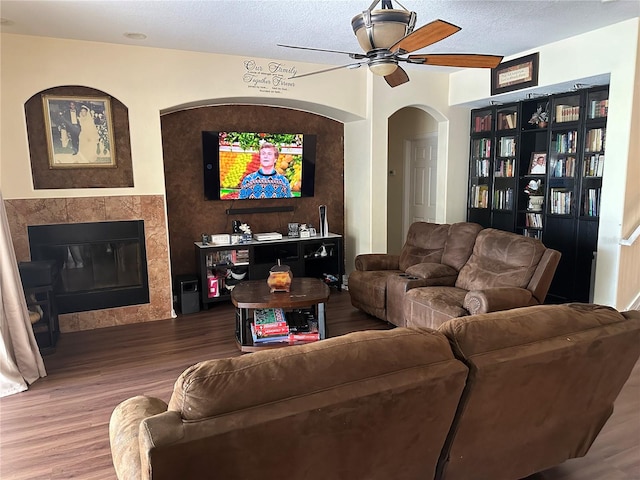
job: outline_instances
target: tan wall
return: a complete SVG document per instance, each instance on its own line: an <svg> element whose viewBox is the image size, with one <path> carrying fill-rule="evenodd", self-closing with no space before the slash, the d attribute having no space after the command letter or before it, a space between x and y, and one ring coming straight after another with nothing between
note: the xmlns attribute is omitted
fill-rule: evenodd
<svg viewBox="0 0 640 480"><path fill-rule="evenodd" d="M640 224L640 134L640 112L637 107L632 114L630 131L636 133L631 135L631 142L629 148L629 162L626 181L626 191L624 205L624 214L622 228L623 238L628 238ZM632 246L621 246L620 265L616 306L620 309L626 309L633 305L635 309L640 309L640 238L638 238ZM640 107L640 58L636 58L635 67L635 87L632 104ZM640 53L640 35L638 35L638 49Z"/></svg>

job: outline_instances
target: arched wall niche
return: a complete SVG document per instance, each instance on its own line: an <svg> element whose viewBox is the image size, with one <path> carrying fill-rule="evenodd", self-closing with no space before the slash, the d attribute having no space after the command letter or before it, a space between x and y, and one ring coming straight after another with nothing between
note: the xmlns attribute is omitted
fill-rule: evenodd
<svg viewBox="0 0 640 480"><path fill-rule="evenodd" d="M130 139L128 108L118 99L101 90L89 87L77 85L63 85L49 88L36 93L27 100L24 104L31 165L34 189L104 188L134 187ZM46 94L55 97L67 97L71 99L110 98L112 118L109 119L115 143L116 168L74 168L54 169L50 168L43 103L43 98Z"/></svg>
<svg viewBox="0 0 640 480"><path fill-rule="evenodd" d="M363 120L363 117L354 114L350 112L314 102L281 98L274 102L274 98L248 97L226 97L222 98L201 100L186 103L166 108L161 111L161 115L165 115L195 108L230 105L266 106L286 108L319 115L344 123L354 121Z"/></svg>
<svg viewBox="0 0 640 480"><path fill-rule="evenodd" d="M318 228L318 206L327 204L329 227L333 233L344 234L344 126L341 122L319 114L281 106L246 104L233 104L230 99L223 99L220 105L199 106L195 103L164 110L161 117L161 123L171 265L173 276L196 273L194 242L199 240L202 234L231 233L231 220L240 220L249 224L254 233L277 231L286 235L289 222L309 223ZM275 199L243 201L205 201L203 183L203 158L201 131L298 132L317 136L315 180L315 196L307 198ZM257 207L292 206L293 212L257 213L238 215L227 215L226 211L231 208Z"/></svg>

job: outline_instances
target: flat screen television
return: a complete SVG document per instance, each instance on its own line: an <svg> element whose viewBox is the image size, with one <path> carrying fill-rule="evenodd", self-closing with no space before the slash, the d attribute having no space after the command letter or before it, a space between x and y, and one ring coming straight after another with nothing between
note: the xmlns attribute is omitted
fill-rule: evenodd
<svg viewBox="0 0 640 480"><path fill-rule="evenodd" d="M219 131L202 131L204 178L204 191L206 200L251 200L266 198L283 198L312 197L314 193L316 149L316 135L296 133L270 133Z"/></svg>

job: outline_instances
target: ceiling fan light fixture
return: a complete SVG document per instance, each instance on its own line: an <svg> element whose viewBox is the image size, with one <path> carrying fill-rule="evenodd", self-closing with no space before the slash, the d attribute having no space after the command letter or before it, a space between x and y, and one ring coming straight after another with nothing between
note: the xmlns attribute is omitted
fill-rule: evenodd
<svg viewBox="0 0 640 480"><path fill-rule="evenodd" d="M397 62L385 60L386 61L380 61L378 62L374 61L369 64L369 68L371 72L375 75L380 76L386 76L391 74L395 72L398 67Z"/></svg>
<svg viewBox="0 0 640 480"><path fill-rule="evenodd" d="M384 8L392 2L383 2L383 9L379 10L372 10L373 6L379 2L375 1L368 9L357 15L352 20L352 28L361 47L365 52L375 49L387 49L399 40L412 32L416 19L416 13L404 10Z"/></svg>

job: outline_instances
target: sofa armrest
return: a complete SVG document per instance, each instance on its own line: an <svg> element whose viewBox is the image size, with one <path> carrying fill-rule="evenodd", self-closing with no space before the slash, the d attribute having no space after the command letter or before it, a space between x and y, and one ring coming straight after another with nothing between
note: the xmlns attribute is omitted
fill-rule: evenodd
<svg viewBox="0 0 640 480"><path fill-rule="evenodd" d="M361 254L355 257L355 266L356 270L363 271L388 270L399 270L399 255L387 254Z"/></svg>
<svg viewBox="0 0 640 480"><path fill-rule="evenodd" d="M126 479L141 478L141 460L139 444L139 428L142 421L149 417L166 411L168 406L164 401L156 398L144 396L137 396L121 402L114 410L109 421L109 433L112 457L118 479Z"/></svg>
<svg viewBox="0 0 640 480"><path fill-rule="evenodd" d="M523 307L531 305L532 293L526 289L514 287L498 287L482 290L472 290L466 293L463 303L463 307L472 314L485 313Z"/></svg>
<svg viewBox="0 0 640 480"><path fill-rule="evenodd" d="M453 267L438 263L420 263L407 268L406 273L424 280L426 281L421 286L454 286L458 273Z"/></svg>

